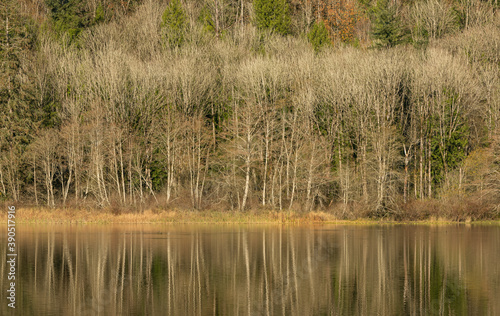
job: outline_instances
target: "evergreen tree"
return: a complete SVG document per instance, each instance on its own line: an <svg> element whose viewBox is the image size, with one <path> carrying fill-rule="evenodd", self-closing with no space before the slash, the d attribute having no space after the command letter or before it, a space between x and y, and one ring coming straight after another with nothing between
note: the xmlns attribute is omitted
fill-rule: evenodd
<svg viewBox="0 0 500 316"><path fill-rule="evenodd" d="M55 31L59 34L63 34L66 33L69 37L70 41L74 40L84 28L89 26L91 21L90 21L83 1L75 0L46 0L47 7L49 8Z"/></svg>
<svg viewBox="0 0 500 316"><path fill-rule="evenodd" d="M216 26L210 10L206 4L202 9L198 18L198 21L203 25L203 29L207 32L212 33L216 33Z"/></svg>
<svg viewBox="0 0 500 316"><path fill-rule="evenodd" d="M58 35L67 35L70 42L74 41L84 29L103 22L109 21L110 17L116 13L109 12L114 8L123 7L115 0L111 0L105 7L102 1L97 4L93 10L89 0L45 0L46 5L49 10L53 29ZM126 6L129 7L137 3L137 0L133 0Z"/></svg>
<svg viewBox="0 0 500 316"><path fill-rule="evenodd" d="M394 6L389 4L389 0L379 0L376 7L373 10L373 14L372 35L376 42L375 46L382 47L391 47L399 44L404 41L405 33L398 17Z"/></svg>
<svg viewBox="0 0 500 316"><path fill-rule="evenodd" d="M310 30L307 35L309 40L313 47L316 52L318 52L322 48L331 44L331 42L329 36L328 31L323 21L319 21L315 23L314 24Z"/></svg>
<svg viewBox="0 0 500 316"><path fill-rule="evenodd" d="M35 43L36 28L32 20L21 14L19 1L15 0L8 0L0 4L0 166L2 175L1 180L0 199L11 198L15 201L19 200L21 185L25 183L20 166L23 154L33 135L33 127L36 123L33 116L34 108L34 84L32 75L29 70L30 60Z"/></svg>
<svg viewBox="0 0 500 316"><path fill-rule="evenodd" d="M430 122L432 135L431 141L432 151L432 172L433 180L436 185L442 185L447 175L450 171L459 167L462 162L467 156L467 151L469 147L470 128L468 123L463 114L458 111L456 104L459 102L459 94L450 89L444 89L443 93L447 96L442 107L438 113L434 114Z"/></svg>
<svg viewBox="0 0 500 316"><path fill-rule="evenodd" d="M188 23L186 14L181 4L180 0L172 0L163 14L161 27L162 27L167 40L170 47L180 47L184 41L187 30Z"/></svg>
<svg viewBox="0 0 500 316"><path fill-rule="evenodd" d="M24 139L27 134L27 125L29 125L29 104L32 98L31 74L27 73L25 65L29 57L35 42L35 29L31 20L21 15L19 4L16 0L9 0L1 5L0 10L0 111L0 146L7 144L13 145L16 140L22 138ZM1 142L5 139L5 143Z"/></svg>
<svg viewBox="0 0 500 316"><path fill-rule="evenodd" d="M285 35L289 33L290 29L291 20L290 18L288 4L286 0L254 0L254 6L256 18L256 24L258 28L263 29L268 29L276 32L280 34Z"/></svg>

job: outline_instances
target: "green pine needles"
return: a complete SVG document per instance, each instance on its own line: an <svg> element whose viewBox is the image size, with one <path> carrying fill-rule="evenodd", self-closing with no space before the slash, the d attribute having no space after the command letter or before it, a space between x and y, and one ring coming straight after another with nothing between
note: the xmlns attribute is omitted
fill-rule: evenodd
<svg viewBox="0 0 500 316"><path fill-rule="evenodd" d="M290 33L290 28L291 20L290 18L288 4L286 0L254 0L254 6L256 18L256 24L259 29L268 29L272 31L276 32L282 35L286 35Z"/></svg>
<svg viewBox="0 0 500 316"><path fill-rule="evenodd" d="M168 44L171 48L180 47L185 40L188 25L187 16L181 4L180 0L172 0L164 12L162 16L162 21L161 26Z"/></svg>
<svg viewBox="0 0 500 316"><path fill-rule="evenodd" d="M52 18L54 29L59 35L66 34L71 42L75 40L83 29L89 26L90 22L87 15L86 9L81 1L73 0L46 0L46 4Z"/></svg>
<svg viewBox="0 0 500 316"><path fill-rule="evenodd" d="M315 52L319 52L323 47L331 45L331 42L329 36L328 31L323 21L319 21L315 23L314 23L307 35L309 41L313 47L315 51Z"/></svg>
<svg viewBox="0 0 500 316"><path fill-rule="evenodd" d="M405 32L397 15L396 8L392 5L390 5L388 0L379 0L373 10L373 14L372 35L375 41L375 46L380 47L392 47L404 42Z"/></svg>

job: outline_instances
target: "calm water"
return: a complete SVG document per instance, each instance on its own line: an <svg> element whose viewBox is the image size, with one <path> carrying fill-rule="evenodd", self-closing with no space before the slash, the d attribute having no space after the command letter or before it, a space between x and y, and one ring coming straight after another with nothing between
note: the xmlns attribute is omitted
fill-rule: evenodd
<svg viewBox="0 0 500 316"><path fill-rule="evenodd" d="M16 313L20 315L433 315L500 315L500 226L411 226L312 226L308 227L250 226L149 225L51 226L17 225L18 256ZM0 314L8 316L6 263L3 259L0 280L3 292ZM6 258L6 227L0 230L0 253Z"/></svg>

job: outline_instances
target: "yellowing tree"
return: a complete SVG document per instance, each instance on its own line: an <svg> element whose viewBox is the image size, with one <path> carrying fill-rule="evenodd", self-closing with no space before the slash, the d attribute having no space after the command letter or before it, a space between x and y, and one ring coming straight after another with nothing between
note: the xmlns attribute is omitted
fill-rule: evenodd
<svg viewBox="0 0 500 316"><path fill-rule="evenodd" d="M303 0L302 7L311 13L306 12L306 16L312 16L316 22L323 21L332 39L344 42L352 42L356 37L357 30L361 24L367 20L366 16L358 6L354 0Z"/></svg>

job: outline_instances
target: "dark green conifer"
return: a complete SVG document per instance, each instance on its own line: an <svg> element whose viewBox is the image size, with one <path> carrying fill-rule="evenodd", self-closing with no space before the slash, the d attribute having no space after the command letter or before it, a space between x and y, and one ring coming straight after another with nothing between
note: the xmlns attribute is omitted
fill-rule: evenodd
<svg viewBox="0 0 500 316"><path fill-rule="evenodd" d="M398 16L397 16L395 7L389 3L389 0L378 0L376 7L373 10L373 14L372 35L375 40L375 46L380 47L391 47L400 44L404 41L405 33Z"/></svg>
<svg viewBox="0 0 500 316"><path fill-rule="evenodd" d="M29 103L32 99L31 74L26 71L26 63L35 44L36 30L31 20L20 13L20 4L15 0L8 0L0 6L0 114L0 150L2 145L8 144L13 145L17 140L27 134L27 127L29 124Z"/></svg>
<svg viewBox="0 0 500 316"><path fill-rule="evenodd" d="M85 3L78 0L46 0L46 4L50 11L50 15L53 23L54 30L59 34L67 34L70 41L73 41L80 33L84 28L90 26L91 22L85 7Z"/></svg>

